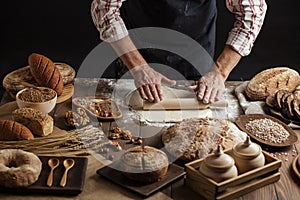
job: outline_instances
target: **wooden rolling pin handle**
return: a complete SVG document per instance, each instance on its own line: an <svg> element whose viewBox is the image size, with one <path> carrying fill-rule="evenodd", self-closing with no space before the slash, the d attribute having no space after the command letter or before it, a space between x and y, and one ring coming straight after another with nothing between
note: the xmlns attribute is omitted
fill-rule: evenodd
<svg viewBox="0 0 300 200"><path fill-rule="evenodd" d="M184 98L180 99L173 98L175 99L166 99L160 102L156 103L152 103L145 101L143 105L143 109L146 110L195 110L206 109L212 106L212 107L217 108L223 108L229 105L228 104L227 102L216 102L212 104L205 104L202 102L201 102L194 98Z"/></svg>
<svg viewBox="0 0 300 200"><path fill-rule="evenodd" d="M228 107L228 101L224 100L220 101L217 101L211 104L210 107L210 108L214 108L212 109L217 108L224 108Z"/></svg>

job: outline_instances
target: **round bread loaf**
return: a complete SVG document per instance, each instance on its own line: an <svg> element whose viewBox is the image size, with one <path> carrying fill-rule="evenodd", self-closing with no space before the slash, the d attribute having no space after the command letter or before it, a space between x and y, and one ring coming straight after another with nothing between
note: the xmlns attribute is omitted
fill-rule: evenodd
<svg viewBox="0 0 300 200"><path fill-rule="evenodd" d="M13 188L20 187L25 187L30 185L37 181L42 169L42 164L39 158L35 154L18 149L5 149L0 151L0 186L3 187Z"/></svg>
<svg viewBox="0 0 300 200"><path fill-rule="evenodd" d="M239 130L235 124L229 121L220 119L212 118L194 118L182 121L171 126L162 133L162 141L166 150L175 158L173 159L178 159L184 162L189 162L201 158L205 157L215 149L216 149L219 144L225 149L233 148L231 147L238 142L242 142L246 137L246 133Z"/></svg>
<svg viewBox="0 0 300 200"><path fill-rule="evenodd" d="M121 168L120 169L126 177L133 180L141 182L155 182L159 180L166 175L169 163L167 155L162 151L153 147L147 146L138 146L129 149L123 154L121 158L120 163Z"/></svg>
<svg viewBox="0 0 300 200"><path fill-rule="evenodd" d="M279 90L286 90L290 92L291 92L300 84L300 80L299 73L296 71L287 67L276 67L278 68L273 68L264 70L253 77L249 82L246 88L245 92L248 97L252 100L265 100L269 95L273 95Z"/></svg>
<svg viewBox="0 0 300 200"><path fill-rule="evenodd" d="M64 82L63 84L63 79L58 69L54 63L48 58L44 56L39 54L34 53L29 56L28 61L30 67L30 71L32 75L36 81L40 86L48 87L55 90L56 91L58 96L62 95L63 90Z"/></svg>
<svg viewBox="0 0 300 200"><path fill-rule="evenodd" d="M29 140L34 139L34 137L32 133L28 128L21 124L17 122L9 120L0 120L0 141L12 141L25 140Z"/></svg>

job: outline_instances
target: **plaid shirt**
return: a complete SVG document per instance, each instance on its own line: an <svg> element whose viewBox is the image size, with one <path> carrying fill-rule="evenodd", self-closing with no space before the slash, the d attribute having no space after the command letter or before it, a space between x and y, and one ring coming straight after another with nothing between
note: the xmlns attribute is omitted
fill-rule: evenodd
<svg viewBox="0 0 300 200"><path fill-rule="evenodd" d="M259 33L263 23L267 8L265 0L226 0L226 5L229 11L235 15L235 22L233 27L229 34L226 44L232 46L237 52L243 56L245 56L249 54L252 48L253 44ZM96 27L100 33L100 38L107 42L111 42L119 40L128 35L127 29L120 15L120 8L124 0L93 0L91 7L91 11L93 20Z"/></svg>

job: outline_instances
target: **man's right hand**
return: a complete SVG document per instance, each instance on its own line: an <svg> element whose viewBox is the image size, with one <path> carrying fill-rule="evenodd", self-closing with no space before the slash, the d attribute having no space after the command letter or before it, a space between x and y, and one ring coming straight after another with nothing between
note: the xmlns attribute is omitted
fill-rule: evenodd
<svg viewBox="0 0 300 200"><path fill-rule="evenodd" d="M163 84L171 86L176 84L176 80L171 80L166 77L160 73L156 71L148 65L141 65L133 68L130 71L134 79L135 85L137 88L142 99L146 100L150 102L158 102L162 100L163 98L163 94L161 88L161 84Z"/></svg>

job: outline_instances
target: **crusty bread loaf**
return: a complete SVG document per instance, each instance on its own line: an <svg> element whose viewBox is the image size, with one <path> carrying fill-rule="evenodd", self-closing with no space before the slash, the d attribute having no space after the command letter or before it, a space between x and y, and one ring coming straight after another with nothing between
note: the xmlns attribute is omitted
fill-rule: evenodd
<svg viewBox="0 0 300 200"><path fill-rule="evenodd" d="M167 155L162 151L153 147L147 146L139 146L128 149L123 155L120 160L120 164L121 166L120 170L122 171L124 175L130 179L141 182L154 182L159 180L166 175L169 163Z"/></svg>
<svg viewBox="0 0 300 200"><path fill-rule="evenodd" d="M219 144L222 145L223 149L227 149L232 148L234 144L238 142L242 142L246 137L246 133L239 130L235 124L229 121L215 118L194 118L190 119L184 120L169 127L162 133L162 141L166 150L174 157L184 162L190 162L200 158L204 158L215 149Z"/></svg>
<svg viewBox="0 0 300 200"><path fill-rule="evenodd" d="M29 56L28 60L30 68L30 71L32 75L39 85L42 86L48 87L55 90L59 97L62 93L63 89L63 79L58 69L54 63L48 58L44 56L39 54L34 53Z"/></svg>
<svg viewBox="0 0 300 200"><path fill-rule="evenodd" d="M291 92L300 84L300 80L299 73L296 71L287 67L276 67L278 68L273 68L267 69L259 73L252 78L249 82L246 88L245 92L248 97L252 100L262 100L266 99L269 95L273 95L279 90L286 90L290 92Z"/></svg>
<svg viewBox="0 0 300 200"><path fill-rule="evenodd" d="M0 120L0 141L10 141L25 140L29 140L34 139L34 137L32 133L28 128L21 124L17 122L9 120Z"/></svg>
<svg viewBox="0 0 300 200"><path fill-rule="evenodd" d="M53 118L47 114L44 113L38 110L31 108L19 108L21 109L14 110L12 113L13 120L14 120L22 124L31 130L33 134L40 136L46 136L52 133L53 131Z"/></svg>

